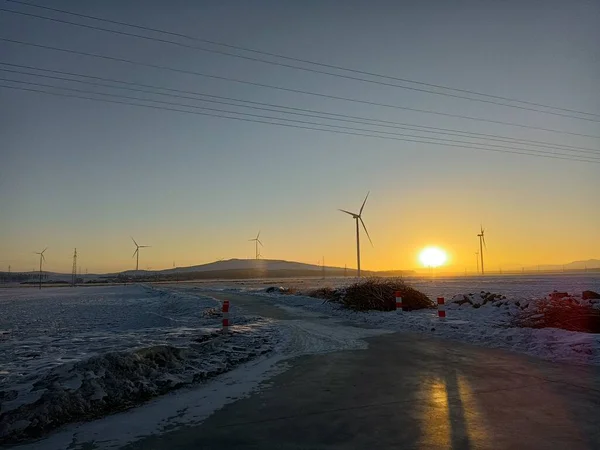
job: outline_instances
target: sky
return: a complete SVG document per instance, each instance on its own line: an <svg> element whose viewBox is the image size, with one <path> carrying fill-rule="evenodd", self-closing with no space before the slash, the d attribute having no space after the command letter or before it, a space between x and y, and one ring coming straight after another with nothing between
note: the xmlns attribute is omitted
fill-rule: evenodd
<svg viewBox="0 0 600 450"><path fill-rule="evenodd" d="M419 268L418 254L426 246L438 246L448 253L447 269L475 272L479 226L486 228L486 266L495 269L600 258L600 175L600 28L600 3L591 1L378 1L291 0L237 1L145 0L89 2L55 0L53 8L176 33L225 44L387 76L394 79L343 71L93 20L0 0L0 8L110 29L380 82L376 83L318 73L0 11L0 37L164 67L159 68L0 41L1 66L0 97L0 270L26 271L38 266L38 252L47 246L45 270L70 272L74 247L78 248L80 268L97 273L136 268L131 237L152 248L141 249L140 270L207 263L222 258L254 258L254 244L248 240L261 231L263 258L356 267L355 222L337 208L357 211L369 191L363 216L374 246L361 234L362 269L374 270ZM162 96L47 78L60 75L14 65L121 80L138 89L140 84L177 89ZM191 92L314 111L311 117L190 100ZM414 88L472 97L465 93L400 82L398 78L531 102L511 103L529 110L419 91ZM373 120L449 129L454 135L426 134L410 130L372 125ZM63 96L68 94L132 103L131 99L96 95L91 92L159 100L149 108ZM200 115L225 114L214 109L236 111L256 116L224 115L290 125L283 126ZM362 118L362 123L323 120L323 112ZM533 150L553 153L562 159L507 153ZM497 135L501 140L474 140L463 133ZM248 82L322 94L312 95L260 86ZM550 143L553 148L526 146L522 140ZM188 72L238 79L243 83L196 75ZM55 92L62 96L19 90L14 87ZM321 95L351 98L361 102L332 99ZM39 83L78 90L52 89ZM482 148L464 148L465 141ZM443 114L469 116L477 121ZM335 133L305 128L327 128Z"/></svg>

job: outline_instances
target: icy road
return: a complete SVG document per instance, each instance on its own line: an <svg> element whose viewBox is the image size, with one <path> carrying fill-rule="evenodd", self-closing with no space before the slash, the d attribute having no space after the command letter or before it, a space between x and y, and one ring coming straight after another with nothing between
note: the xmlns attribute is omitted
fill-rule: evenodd
<svg viewBox="0 0 600 450"><path fill-rule="evenodd" d="M218 299L227 299L246 313L270 318L285 331L276 353L239 367L200 387L176 392L159 398L141 407L86 424L67 427L43 440L21 447L28 449L92 449L117 448L130 449L294 449L365 448L440 449L586 449L600 447L600 374L597 366L576 366L550 362L500 349L485 348L420 334L391 332L368 323L362 326L295 306L281 306L268 297L219 292L203 292Z"/></svg>

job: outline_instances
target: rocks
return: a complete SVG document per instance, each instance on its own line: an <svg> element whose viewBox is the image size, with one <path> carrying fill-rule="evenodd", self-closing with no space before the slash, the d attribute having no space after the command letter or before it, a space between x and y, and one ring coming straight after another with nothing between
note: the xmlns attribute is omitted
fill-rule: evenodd
<svg viewBox="0 0 600 450"><path fill-rule="evenodd" d="M489 292L482 291L477 294L468 293L470 294L462 294L454 296L450 301L450 304L455 304L461 306L467 304L471 305L475 308L478 308L487 304L493 304L499 307L499 302L502 300L506 300L506 297L500 294L496 294Z"/></svg>
<svg viewBox="0 0 600 450"><path fill-rule="evenodd" d="M585 300L600 299L600 294L593 291L587 290L582 292L582 299Z"/></svg>
<svg viewBox="0 0 600 450"><path fill-rule="evenodd" d="M291 290L287 288L271 286L272 287L268 287L265 291L267 293L280 293L284 294L285 293L289 293Z"/></svg>

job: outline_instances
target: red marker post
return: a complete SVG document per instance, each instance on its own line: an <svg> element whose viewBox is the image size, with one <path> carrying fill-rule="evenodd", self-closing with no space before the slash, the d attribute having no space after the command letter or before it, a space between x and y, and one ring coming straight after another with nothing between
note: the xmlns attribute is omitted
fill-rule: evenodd
<svg viewBox="0 0 600 450"><path fill-rule="evenodd" d="M230 304L228 300L223 301L222 310L222 330L224 333L228 332L229 326L229 308Z"/></svg>
<svg viewBox="0 0 600 450"><path fill-rule="evenodd" d="M403 302L400 291L396 291L395 294L395 309L398 311L402 312L403 310Z"/></svg>
<svg viewBox="0 0 600 450"><path fill-rule="evenodd" d="M445 302L443 297L439 297L437 298L438 312L438 318L441 319L446 319Z"/></svg>

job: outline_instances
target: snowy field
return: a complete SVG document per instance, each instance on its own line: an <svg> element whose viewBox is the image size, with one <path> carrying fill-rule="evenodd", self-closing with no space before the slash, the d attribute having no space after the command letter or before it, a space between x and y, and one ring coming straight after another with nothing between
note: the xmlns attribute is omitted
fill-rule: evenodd
<svg viewBox="0 0 600 450"><path fill-rule="evenodd" d="M404 279L409 285L421 291L433 299L441 296L449 299L455 295L473 292L488 291L516 298L528 299L545 297L554 290L578 294L585 290L600 291L600 273L581 273L577 274L553 274L506 276L464 277L408 277ZM335 277L329 278L315 277L299 279L270 279L205 282L193 285L208 289L244 292L262 291L269 286L281 286L305 291L322 287L343 287L355 282L356 278L348 277Z"/></svg>
<svg viewBox="0 0 600 450"><path fill-rule="evenodd" d="M272 346L269 323L259 318L236 317L234 309L231 314L236 325L228 338L219 334L221 315L218 301L191 291L185 293L139 285L125 286L36 289L22 288L0 290L0 420L0 444L3 438L29 428L28 434L52 428L54 422L93 416L124 408L180 386L202 380L223 372L240 363L270 350Z"/></svg>
<svg viewBox="0 0 600 450"><path fill-rule="evenodd" d="M586 365L600 365L600 334L581 333L551 328L542 329L520 328L512 325L512 319L520 312L531 306L535 300L544 298L556 290L580 297L583 290L600 291L600 274L588 274L568 275L559 275L484 277L424 278L408 278L406 282L434 299L439 296L446 298L447 320L440 321L435 310L416 311L408 313L394 312L354 312L332 303L325 303L321 300L300 295L318 287L343 287L355 281L349 278L245 281L210 286L233 292L243 292L268 297L281 308L299 308L321 314L325 314L353 323L391 330L425 333L445 339L457 340L481 346L505 349L553 361ZM462 299L464 295L473 294L476 299L481 291L506 296L506 301L499 307L488 304L475 308L468 304L461 306L450 303L454 297ZM265 286L269 284L273 286L297 289L299 295L284 295L277 293L265 293ZM585 303L600 309L600 300Z"/></svg>

